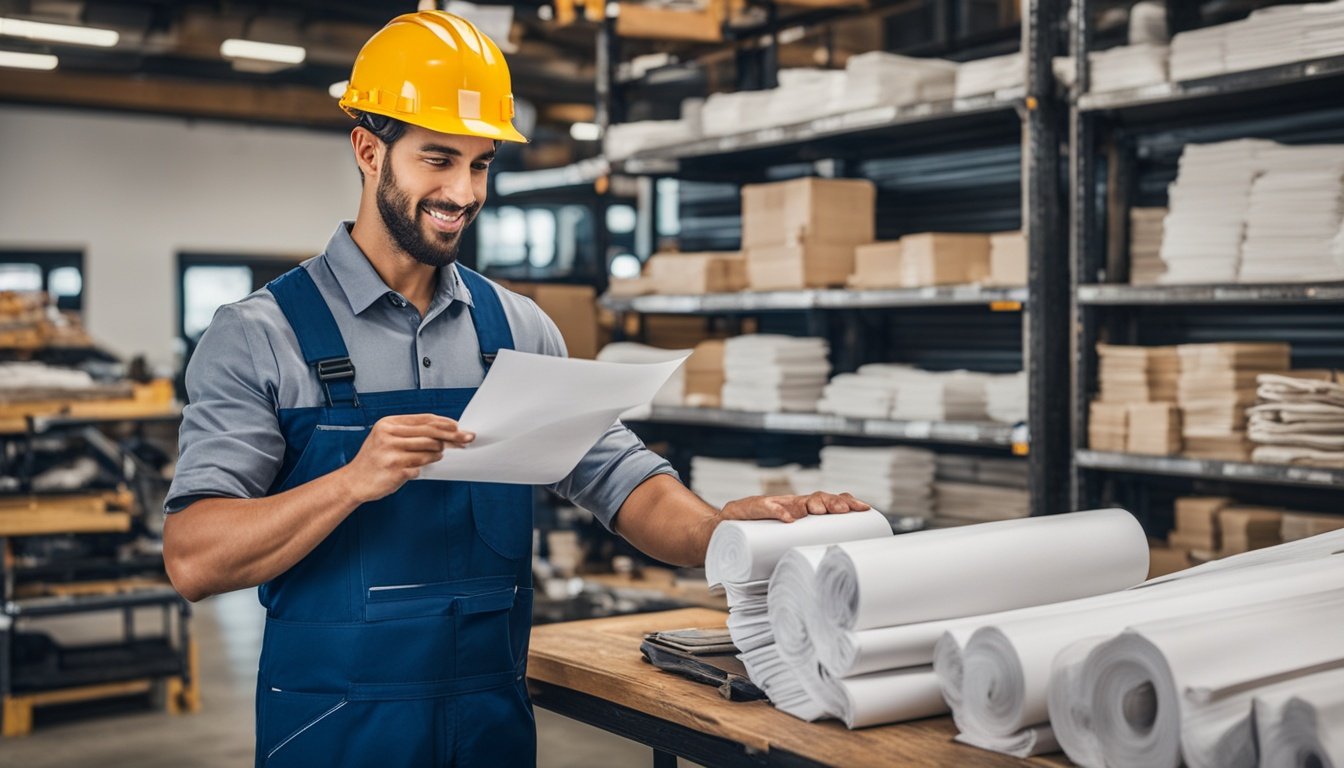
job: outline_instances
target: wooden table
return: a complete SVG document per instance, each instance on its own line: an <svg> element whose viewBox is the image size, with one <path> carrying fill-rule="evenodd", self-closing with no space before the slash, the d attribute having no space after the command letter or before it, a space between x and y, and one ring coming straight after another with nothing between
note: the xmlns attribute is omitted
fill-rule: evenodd
<svg viewBox="0 0 1344 768"><path fill-rule="evenodd" d="M675 765L676 755L707 766L911 766L974 768L1060 765L1063 760L1041 759L1021 760L953 743L955 729L949 717L850 731L837 722L805 723L762 702L728 702L713 688L659 670L643 661L638 647L645 633L679 628L724 626L726 613L694 608L664 612L539 626L532 631L528 679L536 705L653 747L655 768Z"/></svg>

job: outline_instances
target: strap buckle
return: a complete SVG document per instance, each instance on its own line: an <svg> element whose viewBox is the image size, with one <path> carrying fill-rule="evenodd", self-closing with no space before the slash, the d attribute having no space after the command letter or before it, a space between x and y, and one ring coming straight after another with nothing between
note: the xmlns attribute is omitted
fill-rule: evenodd
<svg viewBox="0 0 1344 768"><path fill-rule="evenodd" d="M317 373L319 380L325 383L331 381L345 379L353 379L355 375L355 369L349 357L322 360L317 362Z"/></svg>
<svg viewBox="0 0 1344 768"><path fill-rule="evenodd" d="M487 370L491 367L497 357L497 353L486 353L482 352L481 356L484 366Z"/></svg>

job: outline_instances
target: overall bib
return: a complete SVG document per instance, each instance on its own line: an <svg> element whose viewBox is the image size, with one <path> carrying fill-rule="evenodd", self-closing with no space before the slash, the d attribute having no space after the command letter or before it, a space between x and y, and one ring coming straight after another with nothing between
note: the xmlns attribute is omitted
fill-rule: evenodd
<svg viewBox="0 0 1344 768"><path fill-rule="evenodd" d="M531 621L531 490L529 486L414 480L386 498L360 506L297 565L259 588L267 614L257 689L256 765L283 768L294 766L534 766L535 726L525 683L525 666ZM457 420L476 389L466 388L357 393L347 348L322 296L305 269L297 267L268 286L294 330L304 356L323 386L327 405L279 410L279 421L287 442L284 463L270 494L279 493L339 469L356 455L371 427L384 416L430 412ZM471 313L486 368L500 349L513 349L512 334L495 289L478 274L458 266L475 302Z"/></svg>

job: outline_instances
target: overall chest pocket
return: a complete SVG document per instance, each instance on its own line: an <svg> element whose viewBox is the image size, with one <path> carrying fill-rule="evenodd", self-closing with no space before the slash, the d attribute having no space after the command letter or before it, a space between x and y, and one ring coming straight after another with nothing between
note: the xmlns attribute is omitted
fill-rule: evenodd
<svg viewBox="0 0 1344 768"><path fill-rule="evenodd" d="M490 483L471 483L470 500L473 521L479 536L490 548L503 557L514 560L531 556L533 539L532 486Z"/></svg>
<svg viewBox="0 0 1344 768"><path fill-rule="evenodd" d="M358 452L368 432L365 426L330 425L320 424L315 426L298 458L273 490L272 494L280 493L329 473L347 464Z"/></svg>

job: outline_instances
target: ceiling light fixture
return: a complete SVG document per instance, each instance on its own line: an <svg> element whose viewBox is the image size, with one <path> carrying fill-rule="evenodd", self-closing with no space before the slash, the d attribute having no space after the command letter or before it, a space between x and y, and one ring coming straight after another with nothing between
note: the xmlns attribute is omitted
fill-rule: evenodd
<svg viewBox="0 0 1344 768"><path fill-rule="evenodd" d="M329 86L328 91L329 95L333 98L338 99L342 98L348 88L349 80L343 80L334 83Z"/></svg>
<svg viewBox="0 0 1344 768"><path fill-rule="evenodd" d="M58 61L57 56L45 54L36 54L6 51L0 51L0 67L40 70L51 70L56 68Z"/></svg>
<svg viewBox="0 0 1344 768"><path fill-rule="evenodd" d="M306 51L303 47L238 39L227 39L220 45L220 54L226 58L248 59L298 65L306 59Z"/></svg>
<svg viewBox="0 0 1344 768"><path fill-rule="evenodd" d="M590 122L574 122L570 128L570 134L573 139L577 141L595 141L601 138L601 129L596 123Z"/></svg>
<svg viewBox="0 0 1344 768"><path fill-rule="evenodd" d="M103 47L111 47L116 45L119 39L119 33L113 30L40 22L9 18L0 18L0 35L52 42Z"/></svg>

